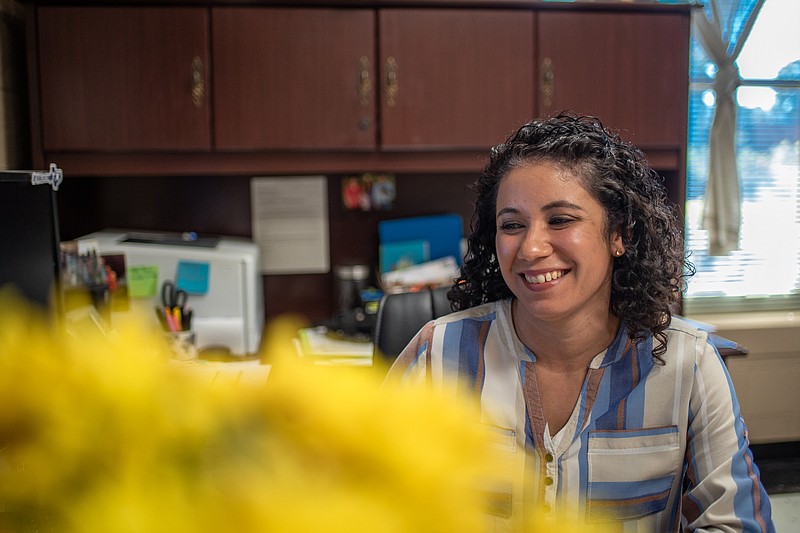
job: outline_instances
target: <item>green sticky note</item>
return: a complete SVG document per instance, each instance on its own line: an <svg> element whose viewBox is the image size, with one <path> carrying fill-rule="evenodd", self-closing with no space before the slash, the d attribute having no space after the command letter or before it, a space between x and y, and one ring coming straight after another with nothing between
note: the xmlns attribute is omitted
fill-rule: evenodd
<svg viewBox="0 0 800 533"><path fill-rule="evenodd" d="M130 298L146 298L155 296L157 293L157 286L159 270L157 266L128 266L127 271L128 293Z"/></svg>

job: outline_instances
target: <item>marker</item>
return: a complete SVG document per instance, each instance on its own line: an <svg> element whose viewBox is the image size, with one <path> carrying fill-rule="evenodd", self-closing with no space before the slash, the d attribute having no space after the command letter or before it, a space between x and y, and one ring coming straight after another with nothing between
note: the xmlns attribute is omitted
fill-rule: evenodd
<svg viewBox="0 0 800 533"><path fill-rule="evenodd" d="M168 307L164 307L164 314L169 327L169 330L173 332L177 332L178 328L174 318L171 309Z"/></svg>

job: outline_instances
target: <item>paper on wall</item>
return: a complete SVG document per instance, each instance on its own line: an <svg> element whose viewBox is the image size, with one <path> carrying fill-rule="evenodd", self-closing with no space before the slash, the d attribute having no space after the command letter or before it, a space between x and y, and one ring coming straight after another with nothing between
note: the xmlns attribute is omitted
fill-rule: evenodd
<svg viewBox="0 0 800 533"><path fill-rule="evenodd" d="M261 272L265 274L288 274L327 273L330 267L327 198L327 182L325 176L299 176L295 177L256 177L251 179L252 240L260 247Z"/></svg>

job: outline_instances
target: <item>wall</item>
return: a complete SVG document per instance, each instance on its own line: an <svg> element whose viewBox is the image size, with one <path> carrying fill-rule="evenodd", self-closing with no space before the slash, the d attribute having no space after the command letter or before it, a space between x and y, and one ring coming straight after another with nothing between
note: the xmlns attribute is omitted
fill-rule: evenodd
<svg viewBox="0 0 800 533"><path fill-rule="evenodd" d="M736 313L712 315L693 315L691 318L717 326L719 335L731 339L748 348L749 352L746 356L728 358L727 365L739 399L743 416L747 425L751 442L756 444L777 442L800 441L800 348L800 311L763 313Z"/></svg>
<svg viewBox="0 0 800 533"><path fill-rule="evenodd" d="M25 63L25 38L24 11L21 4L13 0L0 0L0 169L27 169L30 164L29 123L27 113L27 91Z"/></svg>

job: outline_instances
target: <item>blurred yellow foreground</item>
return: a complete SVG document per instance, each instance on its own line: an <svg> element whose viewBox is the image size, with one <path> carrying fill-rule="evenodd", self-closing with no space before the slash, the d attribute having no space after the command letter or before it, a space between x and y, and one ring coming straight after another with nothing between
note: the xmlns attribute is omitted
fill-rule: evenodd
<svg viewBox="0 0 800 533"><path fill-rule="evenodd" d="M78 335L9 295L0 295L0 532L116 533L281 532L486 532L484 492L475 488L502 472L489 452L485 430L473 423L474 413L462 404L418 390L381 387L380 370L333 370L304 364L296 357L290 341L300 324L287 320L274 323L266 333L271 373L264 387L213 386L173 361L161 335L135 322L119 325L110 337L91 330Z"/></svg>

